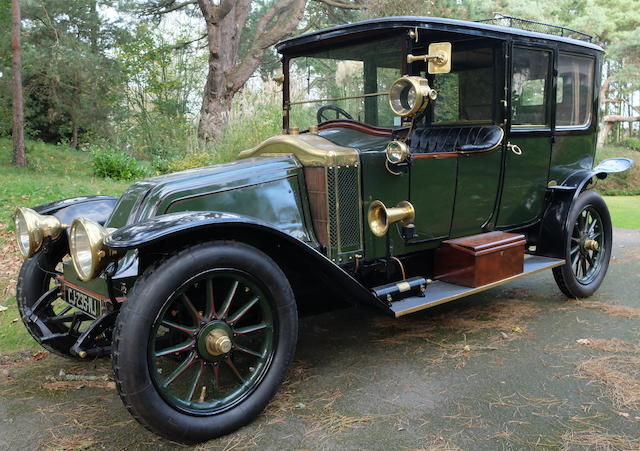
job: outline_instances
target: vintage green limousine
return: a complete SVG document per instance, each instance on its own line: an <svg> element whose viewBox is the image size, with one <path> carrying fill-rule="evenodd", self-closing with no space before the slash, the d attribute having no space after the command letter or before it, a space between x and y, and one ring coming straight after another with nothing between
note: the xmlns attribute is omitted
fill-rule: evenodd
<svg viewBox="0 0 640 451"><path fill-rule="evenodd" d="M283 133L239 154L237 161L143 180L130 187L121 197L83 197L17 210L15 217L17 242L26 259L19 275L17 298L24 323L35 339L51 352L82 360L110 354L118 392L132 415L151 431L175 441L194 443L229 433L254 419L276 393L292 360L298 333L298 316L344 302L369 305L395 318L447 302L550 268L561 291L571 298L590 296L599 287L607 271L612 245L611 219L603 199L591 189L597 180L632 166L630 159L608 159L594 167L602 49L574 30L541 25L503 16L494 23L419 17L393 17L350 24L297 36L276 45L282 57Z"/></svg>

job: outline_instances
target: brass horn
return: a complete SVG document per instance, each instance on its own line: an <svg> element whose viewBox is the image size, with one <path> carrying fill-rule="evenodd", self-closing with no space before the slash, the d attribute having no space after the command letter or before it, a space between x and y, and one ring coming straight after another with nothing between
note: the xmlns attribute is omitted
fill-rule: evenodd
<svg viewBox="0 0 640 451"><path fill-rule="evenodd" d="M402 201L398 203L396 207L388 208L379 200L375 200L371 204L368 210L368 221L370 228L374 235L381 237L387 233L389 225L400 220L405 225L411 224L415 219L415 211L413 205L407 201Z"/></svg>

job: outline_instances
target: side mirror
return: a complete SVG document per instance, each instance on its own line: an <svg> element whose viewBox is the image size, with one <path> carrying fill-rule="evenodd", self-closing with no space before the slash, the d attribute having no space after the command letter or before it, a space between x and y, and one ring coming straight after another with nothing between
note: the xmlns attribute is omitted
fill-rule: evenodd
<svg viewBox="0 0 640 451"><path fill-rule="evenodd" d="M451 70L451 60L452 46L450 42L445 42L441 43L433 43L429 45L428 54L426 55L417 55L407 54L407 63L410 64L417 61L424 61L428 63L428 67L427 69L429 74L434 74L449 73Z"/></svg>

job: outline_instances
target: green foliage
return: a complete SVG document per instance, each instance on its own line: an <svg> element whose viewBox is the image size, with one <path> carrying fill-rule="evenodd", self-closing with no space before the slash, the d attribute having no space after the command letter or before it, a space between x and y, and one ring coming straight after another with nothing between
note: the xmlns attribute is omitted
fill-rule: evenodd
<svg viewBox="0 0 640 451"><path fill-rule="evenodd" d="M624 146L636 151L640 151L640 138L636 137L632 137L625 139L623 143Z"/></svg>
<svg viewBox="0 0 640 451"><path fill-rule="evenodd" d="M640 195L640 158L638 158L638 152L629 148L617 146L607 146L598 150L595 161L599 162L607 158L622 157L626 157L635 160L635 165L628 170L622 173L611 174L606 179L597 181L596 190L604 195L615 196L631 196Z"/></svg>
<svg viewBox="0 0 640 451"><path fill-rule="evenodd" d="M147 174L146 170L141 166L137 160L128 154L116 148L110 147L104 147L92 146L91 150L94 175L104 178L109 178L117 180L132 180L142 178Z"/></svg>
<svg viewBox="0 0 640 451"><path fill-rule="evenodd" d="M169 34L140 23L132 39L121 42L116 49L116 57L122 69L126 82L123 87L126 108L124 112L124 120L117 124L113 141L120 147L141 158L157 158L168 160L184 152L192 151L198 146L195 119L192 113L199 105L198 97L201 93L206 63L202 53L185 46L177 48L174 43L188 40L190 30Z"/></svg>
<svg viewBox="0 0 640 451"><path fill-rule="evenodd" d="M268 138L282 133L282 115L280 93L271 83L263 85L259 90L254 91L246 89L235 97L228 124L222 136L209 151L216 155L215 162L224 162L234 160L240 151L251 148Z"/></svg>
<svg viewBox="0 0 640 451"><path fill-rule="evenodd" d="M122 79L118 65L111 54L114 41L125 35L126 31L118 21L107 19L99 9L110 5L112 1L80 0L70 2L63 0L44 0L37 2L23 2L23 17L22 50L26 124L28 133L33 137L50 142L57 142L64 139L72 140L90 130L103 136L110 134L112 122L118 120L116 105L121 103L121 87Z"/></svg>
<svg viewBox="0 0 640 451"><path fill-rule="evenodd" d="M10 138L0 138L0 207L0 223L11 225L11 216L18 206L33 206L66 198L89 195L120 195L130 183L96 178L93 174L90 154L72 149L66 146L56 146L37 141L27 140L26 145L29 167L25 169L18 168L10 164L12 153L12 147Z"/></svg>

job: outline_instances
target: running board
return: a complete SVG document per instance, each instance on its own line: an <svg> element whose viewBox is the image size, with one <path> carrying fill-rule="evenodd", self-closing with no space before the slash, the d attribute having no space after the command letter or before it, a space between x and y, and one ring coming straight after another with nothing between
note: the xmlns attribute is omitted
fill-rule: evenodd
<svg viewBox="0 0 640 451"><path fill-rule="evenodd" d="M561 266L565 263L565 260L545 257L528 255L524 260L524 269L522 273L494 282L474 288L466 287L441 281L435 281L428 287L424 296L415 296L406 298L392 303L390 310L394 313L396 318L402 316L425 309L429 308L502 285L514 280L548 269Z"/></svg>

